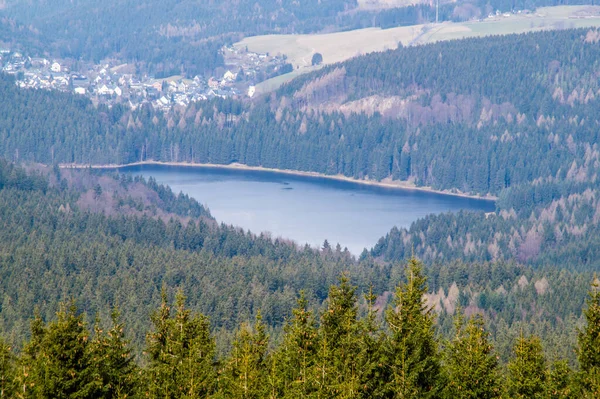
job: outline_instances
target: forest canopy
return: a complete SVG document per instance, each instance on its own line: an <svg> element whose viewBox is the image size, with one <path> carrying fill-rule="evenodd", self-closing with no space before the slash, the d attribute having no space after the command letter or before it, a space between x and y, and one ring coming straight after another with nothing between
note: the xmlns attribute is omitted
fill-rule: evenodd
<svg viewBox="0 0 600 399"><path fill-rule="evenodd" d="M600 34L594 30L565 30L438 43L366 55L299 77L274 93L249 100L217 98L162 112L149 107L97 106L87 99L63 93L19 89L9 75L0 78L0 171L0 396L49 397L449 397L597 397L600 389L600 293L593 272L600 269L600 213L598 128ZM313 248L218 223L198 201L154 181L95 171L85 165L132 163L139 161L234 163L337 175L375 181L387 179L449 192L497 196L496 212L430 215L405 228L395 228L356 260L342 245ZM206 56L233 32L217 18L184 29L193 37L210 31L211 39L203 42L206 53L191 51L187 39L160 36L153 42L123 40L153 34L147 27L159 25L161 16L140 7L140 17L156 23L124 26L109 44L97 28L107 21L90 19L90 26L74 23L55 30L55 44L74 31L81 42L67 49L82 57L104 57L120 46L120 51L164 70L164 42L177 41L182 45L171 50L198 69L213 67L222 61ZM317 29L351 4L332 0L302 11L295 2L277 3L293 29ZM239 29L278 31L283 18L273 24L249 3L241 2L232 24L246 12L257 16ZM69 2L57 2L55 15L21 15L57 27ZM190 15L195 2L165 2L169 15ZM124 2L109 1L106 5L118 24ZM75 15L87 16L90 1L73 2ZM224 4L202 3L213 11L224 12Z"/></svg>

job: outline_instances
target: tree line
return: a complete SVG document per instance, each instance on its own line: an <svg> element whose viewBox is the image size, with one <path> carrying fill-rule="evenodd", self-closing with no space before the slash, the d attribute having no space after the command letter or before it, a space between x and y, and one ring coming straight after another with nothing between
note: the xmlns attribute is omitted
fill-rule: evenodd
<svg viewBox="0 0 600 399"><path fill-rule="evenodd" d="M243 163L250 165L344 175L362 179L399 179L439 189L498 195L497 213L493 218L469 213L428 217L408 229L391 231L372 254L391 260L403 260L413 248L425 260L493 261L506 258L537 265L569 263L582 270L597 268L597 177L599 154L596 124L599 86L591 76L599 57L594 29L547 32L435 44L364 56L297 79L274 94L251 103L221 99L194 104L184 110L158 114L148 107L133 111L123 106L95 108L86 100L67 95L18 90L7 77L0 86L8 101L0 105L0 149L8 159L46 162L119 163L147 160L178 162ZM341 105L375 94L417 96L408 109L380 113L326 112L319 107L342 96ZM503 61L510 57L514 62L507 64Z"/></svg>
<svg viewBox="0 0 600 399"><path fill-rule="evenodd" d="M172 306L163 291L160 307L151 315L152 328L147 333L143 360L136 361L117 310L113 311L108 326L96 318L91 332L85 317L72 301L63 304L52 320L44 321L38 314L31 323L31 338L17 354L5 343L0 343L0 394L7 397L32 398L124 398L128 397L177 398L204 397L227 398L573 398L594 398L600 391L600 288L596 280L590 290L584 315L585 323L577 335L577 368L571 368L565 361L547 362L539 338L522 334L514 341L511 357L507 364L500 364L490 339L484 318L477 313L467 318L460 309L454 318L452 337L444 341L436 335L435 314L422 298L428 291L422 263L412 257L405 267L405 279L396 287L393 303L380 315L372 292L364 296L366 307L361 315L355 288L344 274L338 284L330 287L326 305L322 312L314 314L302 292L291 315L286 321L282 341L273 345L259 313L253 323L244 323L237 327L231 350L221 358L217 356L208 318L187 308L184 295L179 291Z"/></svg>
<svg viewBox="0 0 600 399"><path fill-rule="evenodd" d="M35 307L44 320L51 320L60 302L73 297L82 311L108 319L111 305L119 304L126 330L136 356L141 356L151 311L161 302L161 290L164 285L170 297L179 288L183 289L190 308L211 318L211 330L217 338L217 352L222 355L230 349L236 327L260 313L273 342L281 342L283 322L289 317L299 292L303 291L311 309L317 312L324 309L329 289L341 272L347 272L360 297L371 288L381 309L392 301L394 288L403 278L401 263L410 255L386 259L383 253L365 253L357 260L340 244L325 242L319 249L217 223L198 202L182 194L177 195L154 181L109 173L31 166L29 173L7 162L0 162L0 272L0 331L11 346L18 348L31 336L28 322ZM585 265L569 262L529 267L507 260L471 262L455 261L450 256L444 261L428 259L425 271L429 279L428 303L435 308L439 333L447 337L451 334L453 317L457 308L484 314L498 355L504 363L510 357L511 343L517 331L540 336L549 359L564 358L574 365L574 329L581 324L580 316L586 291L592 276Z"/></svg>
<svg viewBox="0 0 600 399"><path fill-rule="evenodd" d="M501 195L505 189L527 185L540 180L552 183L593 183L599 153L597 131L598 84L592 77L596 61L600 56L593 30L566 30L438 43L367 55L300 77L273 94L249 102L232 99L201 102L163 114L148 107L132 110L124 106L94 108L89 101L64 94L20 90L6 77L1 78L0 91L7 100L0 108L0 152L6 159L54 163L124 163L146 160L229 164L235 162L256 166L344 175L360 179L382 180L387 178L409 181L422 186L479 194ZM405 104L371 112L356 104L374 97L403 100Z"/></svg>
<svg viewBox="0 0 600 399"><path fill-rule="evenodd" d="M189 77L200 75L210 76L216 68L224 66L224 60L220 50L224 45L235 43L245 36L273 33L303 33L317 31L337 23L339 13L355 7L357 3L353 0L305 1L301 6L296 2L288 0L278 2L267 0L261 1L260 5L251 1L209 3L187 0L149 1L142 7L135 1L108 1L99 4L89 1L57 1L49 5L43 1L35 1L35 7L29 7L22 1L9 2L1 13L30 28L5 38L28 49L30 41L39 41L40 54L49 53L56 57L96 62L111 58L135 64L140 74L147 73L161 77L176 75L185 75Z"/></svg>

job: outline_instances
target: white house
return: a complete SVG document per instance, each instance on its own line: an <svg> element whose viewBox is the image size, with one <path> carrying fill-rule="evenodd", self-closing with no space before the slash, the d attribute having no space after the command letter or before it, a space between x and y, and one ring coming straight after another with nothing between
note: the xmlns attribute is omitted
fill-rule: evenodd
<svg viewBox="0 0 600 399"><path fill-rule="evenodd" d="M76 87L74 90L74 91L76 94L85 95L86 91L87 90L83 87Z"/></svg>
<svg viewBox="0 0 600 399"><path fill-rule="evenodd" d="M51 66L51 68L50 68L52 72L61 72L62 69L61 66L58 62L54 62Z"/></svg>
<svg viewBox="0 0 600 399"><path fill-rule="evenodd" d="M237 75L238 74L232 73L232 72L228 70L224 75L223 78L225 80L232 81L236 79Z"/></svg>
<svg viewBox="0 0 600 399"><path fill-rule="evenodd" d="M250 97L254 97L252 96L254 95L256 90L255 87L256 86L249 86L247 95Z"/></svg>
<svg viewBox="0 0 600 399"><path fill-rule="evenodd" d="M46 66L50 64L50 63L47 59L38 57L35 57L31 59L31 61L32 65L37 67L42 66Z"/></svg>
<svg viewBox="0 0 600 399"><path fill-rule="evenodd" d="M109 88L106 84L105 84L98 88L97 93L100 95L112 95L114 91Z"/></svg>
<svg viewBox="0 0 600 399"><path fill-rule="evenodd" d="M208 86L212 89L214 89L218 88L219 84L219 82L215 79L212 77L211 77L208 82Z"/></svg>
<svg viewBox="0 0 600 399"><path fill-rule="evenodd" d="M58 84L66 86L69 84L69 80L66 77L62 76L55 76L54 79L54 81Z"/></svg>

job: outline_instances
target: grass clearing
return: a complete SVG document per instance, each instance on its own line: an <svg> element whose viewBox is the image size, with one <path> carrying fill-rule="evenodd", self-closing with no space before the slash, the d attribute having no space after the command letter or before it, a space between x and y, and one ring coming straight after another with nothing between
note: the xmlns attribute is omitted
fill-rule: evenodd
<svg viewBox="0 0 600 399"><path fill-rule="evenodd" d="M309 67L297 69L289 73L272 78L264 81L256 85L256 94L262 94L270 92L276 90L284 84L289 82L300 75L320 69L320 66L314 67Z"/></svg>
<svg viewBox="0 0 600 399"><path fill-rule="evenodd" d="M341 62L356 56L396 48L400 42L405 46L424 44L446 40L530 32L542 30L593 27L600 27L600 6L558 6L541 8L532 13L526 14L499 15L479 21L472 21L461 23L446 22L439 24L417 25L387 29L371 28L336 33L301 35L268 35L249 37L233 45L239 48L246 47L253 52L287 55L289 62L295 67L293 72L270 79L257 85L257 91L263 93L274 90L301 74L312 71L311 63L312 55L317 52L322 54L324 65Z"/></svg>
<svg viewBox="0 0 600 399"><path fill-rule="evenodd" d="M407 26L383 30L379 28L371 28L349 31L324 34L298 35L269 35L249 37L233 45L238 48L248 47L249 51L274 54L284 54L288 57L288 61L296 68L302 68L311 66L312 55L317 52L323 54L323 64L330 64L346 60L355 56L376 51L383 51L397 48L399 42L407 45L422 33L424 25Z"/></svg>

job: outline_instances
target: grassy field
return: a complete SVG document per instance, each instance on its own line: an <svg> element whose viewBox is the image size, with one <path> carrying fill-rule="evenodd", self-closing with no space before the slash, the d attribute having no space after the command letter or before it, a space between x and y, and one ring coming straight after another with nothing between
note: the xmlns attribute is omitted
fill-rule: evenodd
<svg viewBox="0 0 600 399"><path fill-rule="evenodd" d="M481 37L491 35L497 35L521 33L543 30L580 28L585 27L600 27L600 7L586 6L558 6L541 8L530 14L522 15L498 16L480 21L467 22L459 24L440 24L440 28L434 27L418 39L414 44L424 44L437 41L474 37ZM459 25L463 29L456 29Z"/></svg>
<svg viewBox="0 0 600 399"><path fill-rule="evenodd" d="M358 8L362 10L378 10L392 8L400 7L404 7L419 4L428 3L428 0L357 0ZM442 0L442 4L448 1Z"/></svg>
<svg viewBox="0 0 600 399"><path fill-rule="evenodd" d="M541 8L530 14L518 14L507 16L497 16L479 21L459 23L446 22L439 24L418 25L388 29L372 28L324 34L302 35L265 35L246 38L234 45L241 48L247 46L250 51L275 54L285 54L294 67L294 72L265 81L257 86L257 91L262 93L277 89L282 84L302 74L312 70L310 66L312 55L317 52L322 53L324 65L344 61L357 55L397 48L398 43L405 45L427 44L432 42L482 36L521 33L550 29L562 29L600 26L600 6L558 6Z"/></svg>
<svg viewBox="0 0 600 399"><path fill-rule="evenodd" d="M274 54L286 54L289 62L295 67L303 68L311 65L312 55L316 52L322 53L324 65L339 62L361 54L365 54L371 52L397 48L399 42L408 45L413 40L420 35L423 29L423 24L407 27L401 27L383 30L378 28L371 28L351 31L311 35L269 35L249 37L233 45L239 48L243 48L247 46L250 51Z"/></svg>
<svg viewBox="0 0 600 399"><path fill-rule="evenodd" d="M300 69L296 69L292 72L269 79L260 83L256 85L256 94L262 94L270 92L278 89L282 85L305 73L307 73L318 69L321 67L308 67Z"/></svg>

